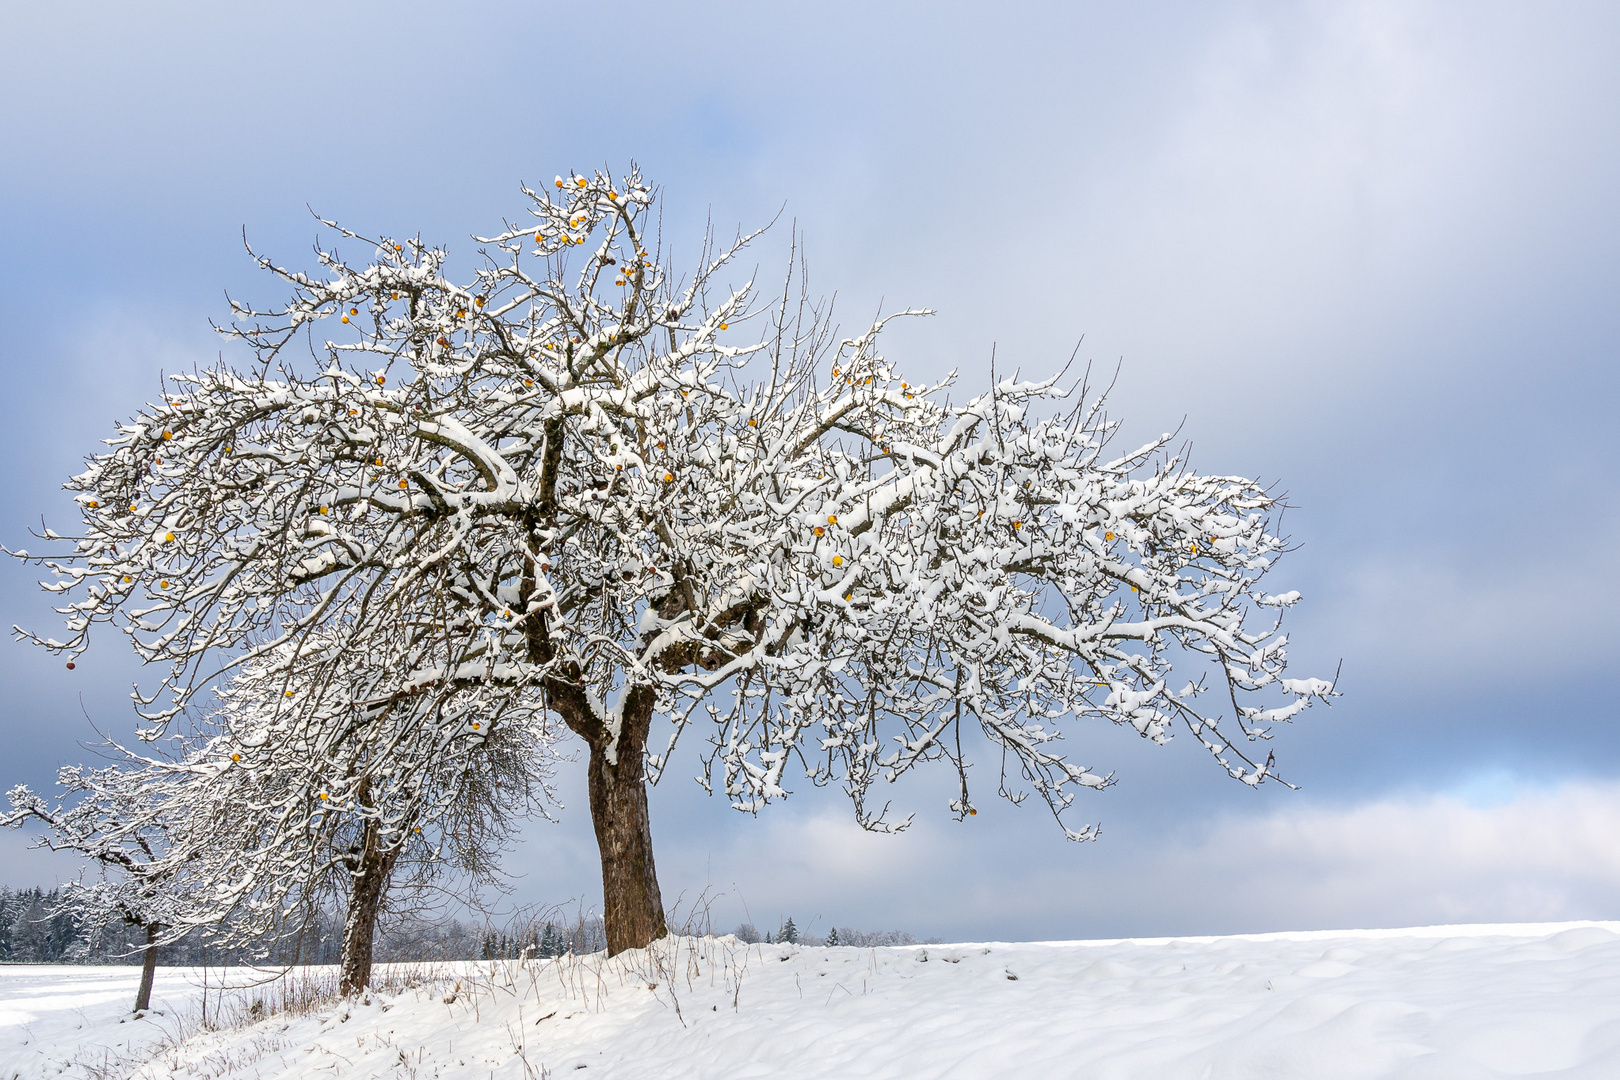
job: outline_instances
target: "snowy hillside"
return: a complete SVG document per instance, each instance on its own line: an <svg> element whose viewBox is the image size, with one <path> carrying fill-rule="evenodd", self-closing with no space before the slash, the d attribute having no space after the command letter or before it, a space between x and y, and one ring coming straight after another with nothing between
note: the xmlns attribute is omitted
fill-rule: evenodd
<svg viewBox="0 0 1620 1080"><path fill-rule="evenodd" d="M126 1020L134 969L0 968L0 1078L126 1073L132 1066L105 1069L142 1044L158 1055L134 1073L144 1077L560 1077L580 1070L616 1080L737 1077L854 1078L1008 1077L1183 1078L1463 1078L1554 1074L1566 1078L1620 1077L1620 922L1291 933L1236 937L853 949L741 945L730 939L677 939L621 958L468 964L427 972L428 982L351 1003L198 1033L196 972L159 972L160 1015ZM209 995L215 1015L241 1016L263 989Z"/></svg>

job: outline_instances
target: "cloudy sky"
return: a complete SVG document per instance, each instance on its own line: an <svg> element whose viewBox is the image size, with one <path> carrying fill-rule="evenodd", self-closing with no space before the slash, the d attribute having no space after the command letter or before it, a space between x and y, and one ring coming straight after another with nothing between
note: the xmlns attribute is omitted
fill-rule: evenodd
<svg viewBox="0 0 1620 1080"><path fill-rule="evenodd" d="M1186 739L1158 749L1114 731L1073 730L1071 752L1121 781L1080 808L1104 829L1097 844L1069 845L1040 810L993 807L963 825L946 817L947 778L924 777L893 794L919 823L898 838L862 835L837 797L810 789L752 819L702 795L677 766L652 797L665 900L711 893L714 921L909 928L920 935L1011 939L1620 916L1620 727L1615 706L1620 352L1620 10L1603 3L810 4L385 4L7 4L0 56L0 361L6 379L0 541L17 546L38 523L69 520L60 484L116 421L158 392L161 374L216 358L225 294L278 299L242 253L242 233L281 262L308 261L313 209L365 230L416 233L470 253L469 236L522 209L518 183L635 159L658 184L677 263L711 220L724 231L783 217L757 257L774 278L794 222L803 233L815 285L852 327L882 308L932 306L938 316L895 328L884 352L918 378L958 369L966 386L983 386L990 358L1037 373L1079 356L1120 372L1112 409L1142 438L1181 426L1201 469L1274 479L1292 498L1286 528L1300 546L1273 578L1306 594L1291 623L1300 674L1343 672L1341 701L1308 712L1274 747L1300 792L1233 784ZM19 643L0 644L5 783L45 785L97 726L127 737L133 661L110 636L74 672ZM564 771L559 824L536 823L511 855L516 903L589 898L600 891L578 763ZM28 567L0 567L3 620L45 629L52 617ZM0 837L0 881L24 886L73 870Z"/></svg>

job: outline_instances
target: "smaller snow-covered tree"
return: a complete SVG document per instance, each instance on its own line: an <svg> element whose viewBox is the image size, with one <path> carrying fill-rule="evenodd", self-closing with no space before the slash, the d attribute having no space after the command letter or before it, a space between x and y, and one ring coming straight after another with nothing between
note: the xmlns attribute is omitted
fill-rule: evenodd
<svg viewBox="0 0 1620 1080"><path fill-rule="evenodd" d="M10 825L34 817L53 829L40 843L85 854L113 872L113 878L76 888L71 899L97 919L113 912L147 930L147 970L138 1008L145 1008L157 945L203 927L224 946L258 946L285 933L288 916L314 913L335 897L345 908L339 982L345 994L368 986L377 922L391 887L413 890L454 869L480 884L494 881L496 853L520 814L543 807L548 754L541 730L521 718L480 713L477 720L449 720L456 699L402 690L400 677L375 672L359 654L346 665L320 664L321 651L310 642L303 659L285 665L275 656L250 659L219 692L219 704L169 758L136 755L117 746L123 765L99 770L63 769L59 780L68 800L54 808L24 787L13 789ZM287 674L315 678L317 670L328 682L319 694ZM296 684L319 703L300 705Z"/></svg>
<svg viewBox="0 0 1620 1080"><path fill-rule="evenodd" d="M67 884L61 906L73 910L92 938L116 918L144 932L143 966L134 1006L136 1012L149 1008L161 934L176 922L175 913L185 891L184 867L166 859L173 839L191 832L211 832L216 826L211 820L176 818L171 814L173 781L152 770L114 766L92 769L72 765L58 771L59 800L50 801L21 784L7 793L12 809L0 822L15 829L32 820L46 827L35 846L77 854L95 864L96 878ZM193 907L205 910L209 921L222 917L227 907L208 904L206 891L193 895Z"/></svg>
<svg viewBox="0 0 1620 1080"><path fill-rule="evenodd" d="M832 926L829 931L824 944L828 947L839 947L842 943L839 937L837 926Z"/></svg>
<svg viewBox="0 0 1620 1080"><path fill-rule="evenodd" d="M424 682L420 666L387 671L368 653L317 637L300 642L298 658L266 657L250 661L222 695L221 715L245 770L273 780L283 798L256 823L262 831L254 853L301 854L304 877L313 880L330 871L347 904L340 982L347 993L368 985L376 923L391 884L421 885L449 869L484 885L498 881L497 855L519 820L546 807L552 736L532 698L513 697L491 706L477 696L430 676ZM250 890L264 871L244 861L225 877ZM401 633L428 636L440 630L437 612L427 611ZM417 665L430 663L431 644L422 645Z"/></svg>
<svg viewBox="0 0 1620 1080"><path fill-rule="evenodd" d="M782 925L776 936L779 942L795 944L799 941L799 931L790 915Z"/></svg>
<svg viewBox="0 0 1620 1080"><path fill-rule="evenodd" d="M177 789L192 813L221 804L236 806L227 843L214 842L199 850L176 848L171 860L206 864L215 898L229 898L237 915L235 937L265 933L293 904L337 896L345 907L339 989L350 994L369 984L377 922L391 888L415 889L453 869L482 885L497 881L496 855L520 817L544 809L550 754L546 731L532 713L470 708L466 695L413 685L410 671L381 671L370 655L317 636L301 643L294 658L285 642L247 661L220 691L212 722L218 729L177 767L186 779Z"/></svg>

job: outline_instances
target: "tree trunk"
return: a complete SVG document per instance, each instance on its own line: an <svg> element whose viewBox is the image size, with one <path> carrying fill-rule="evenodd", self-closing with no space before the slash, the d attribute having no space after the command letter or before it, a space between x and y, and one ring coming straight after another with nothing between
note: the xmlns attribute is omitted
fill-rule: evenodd
<svg viewBox="0 0 1620 1080"><path fill-rule="evenodd" d="M374 931L398 847L383 850L378 822L368 819L363 830L361 847L354 865L340 961L340 994L347 996L361 992L369 986L373 961Z"/></svg>
<svg viewBox="0 0 1620 1080"><path fill-rule="evenodd" d="M604 745L596 741L590 742L589 800L602 866L604 894L604 918L609 956L628 949L645 947L668 932L655 870L644 771L644 753L653 702L651 690L637 687L626 694L615 761L609 762Z"/></svg>
<svg viewBox="0 0 1620 1080"><path fill-rule="evenodd" d="M150 1001L157 963L158 947L155 943L159 928L154 924L149 924L145 927L146 941L143 956L142 973L133 1011L137 1013L147 1011L150 1007Z"/></svg>

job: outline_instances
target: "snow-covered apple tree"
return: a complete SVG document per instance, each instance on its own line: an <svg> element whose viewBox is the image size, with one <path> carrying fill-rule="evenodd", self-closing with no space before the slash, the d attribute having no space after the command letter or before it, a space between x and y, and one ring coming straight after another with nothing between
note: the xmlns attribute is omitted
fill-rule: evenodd
<svg viewBox="0 0 1620 1080"><path fill-rule="evenodd" d="M21 784L7 792L11 810L0 816L0 825L18 829L32 822L46 829L36 839L36 846L75 854L95 864L93 877L68 882L62 899L93 938L115 919L127 923L144 932L143 969L134 1004L135 1012L148 1009L158 955L159 937L173 922L183 892L171 878L172 864L164 864L169 850L169 817L163 812L168 800L160 777L131 768L66 766L58 771L56 800L48 799ZM199 819L175 823L180 827L203 824ZM216 918L226 912L216 908Z"/></svg>
<svg viewBox="0 0 1620 1080"><path fill-rule="evenodd" d="M523 699L490 702L444 678L421 678L433 646L423 641L438 613L406 609L391 632L417 645L378 638L365 648L329 629L251 656L219 691L220 702L209 717L218 730L179 763L181 798L193 811L217 806L234 820L191 850L176 844L170 861L208 879L207 904L230 901L237 939L261 935L291 910L337 899L346 908L340 964L340 991L350 994L369 985L375 929L390 891L412 895L450 869L479 884L498 884L496 856L518 822L546 805L552 754L544 718ZM378 655L405 666L390 670L375 665ZM207 907L181 915L205 923Z"/></svg>
<svg viewBox="0 0 1620 1080"><path fill-rule="evenodd" d="M359 649L345 653L359 664L334 663L320 643L306 640L301 658L287 657L288 643L245 662L219 691L220 702L186 733L143 755L109 742L102 750L115 764L99 768L66 767L59 772L57 802L50 802L21 785L10 792L13 810L0 823L16 827L31 819L50 828L39 844L84 855L104 869L99 880L69 888L68 900L96 926L114 914L147 930L146 973L136 1009L144 1008L158 945L205 927L215 942L251 946L285 938L308 915L335 900L346 909L340 964L340 989L351 993L369 985L375 928L390 891L411 895L453 869L479 884L498 884L496 854L526 810L543 809L551 753L535 717L480 709L476 720L457 713L459 696L396 689L377 694ZM289 681L325 679L314 705L299 706Z"/></svg>
<svg viewBox="0 0 1620 1080"><path fill-rule="evenodd" d="M1062 820L1078 789L1104 788L1111 778L1061 753L1061 727L1083 718L1126 727L1158 743L1182 727L1233 777L1254 786L1275 774L1244 747L1333 688L1326 680L1288 680L1277 613L1298 595L1266 595L1258 584L1284 546L1272 523L1278 497L1249 478L1195 474L1164 439L1116 453L1099 397L1054 379L997 381L964 402L947 399L952 379L919 385L878 353L882 323L842 341L804 294L759 304L752 283L721 287L747 237L707 248L690 279L678 280L654 239L654 191L635 172L568 176L527 195L527 216L480 240L482 263L458 282L443 250L410 237L366 237L336 226L313 274L258 261L291 288L290 300L265 308L236 303L227 335L249 346L253 362L198 370L124 426L71 484L84 516L70 556L52 558L70 632L47 647L77 659L96 624L119 620L144 659L169 665L162 686L140 700L156 732L241 655L261 664L259 707L276 716L289 700L311 717L331 699L325 672L363 655L380 699L456 697L439 722L456 727L507 713L556 716L584 742L610 952L644 945L665 933L645 795L691 727L707 738L699 780L748 812L786 794L789 765L846 791L863 826L893 829L872 789L935 760L952 769L952 813L976 813L966 754L986 741L1003 763L998 790L1016 800L1033 792ZM1206 672L1173 680L1172 666L1191 663ZM365 696L346 686L337 697L345 710ZM1095 835L1091 826L1062 826L1077 841Z"/></svg>

